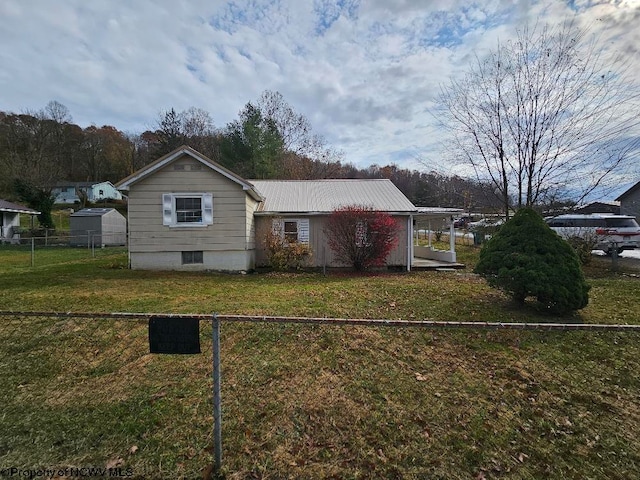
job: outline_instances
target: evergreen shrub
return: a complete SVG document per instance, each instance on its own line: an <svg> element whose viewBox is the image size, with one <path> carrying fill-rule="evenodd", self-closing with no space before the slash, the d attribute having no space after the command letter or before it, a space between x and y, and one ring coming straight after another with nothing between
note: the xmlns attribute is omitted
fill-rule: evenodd
<svg viewBox="0 0 640 480"><path fill-rule="evenodd" d="M564 315L587 306L589 287L586 283L579 259L574 249L565 241L548 227L540 215L530 208L525 208L518 211L483 247L474 271L487 279L490 285L501 289L511 295L517 302L524 304L526 297L534 297L545 310L555 314Z"/></svg>

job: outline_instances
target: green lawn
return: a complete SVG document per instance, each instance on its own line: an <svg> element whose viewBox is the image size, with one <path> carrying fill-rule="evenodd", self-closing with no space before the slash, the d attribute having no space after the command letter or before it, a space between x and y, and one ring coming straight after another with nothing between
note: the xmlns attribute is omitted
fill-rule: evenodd
<svg viewBox="0 0 640 480"><path fill-rule="evenodd" d="M576 478L640 478L640 419L640 339L633 333L522 331L471 331L222 323L223 457L225 478ZM148 355L146 322L137 320L40 318L8 316L0 319L0 467L24 468L110 466L129 470L139 478L198 478L211 462L211 326L201 325L202 355L189 356ZM17 311L206 313L444 320L609 323L639 323L640 280L634 276L609 273L606 261L594 263L587 271L592 290L590 306L567 320L544 316L529 307L522 310L467 269L457 272L378 273L359 276L346 273L255 274L249 275L131 271L126 268L126 252L106 249L96 259L71 249L43 251L34 268L15 259L29 253L6 247L0 248L0 309ZM477 249L461 246L459 256L472 266Z"/></svg>

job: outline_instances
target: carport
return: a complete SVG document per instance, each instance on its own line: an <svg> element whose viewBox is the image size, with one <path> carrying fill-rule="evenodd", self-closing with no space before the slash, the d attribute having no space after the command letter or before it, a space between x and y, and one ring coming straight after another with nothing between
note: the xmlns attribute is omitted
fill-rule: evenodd
<svg viewBox="0 0 640 480"><path fill-rule="evenodd" d="M464 211L461 209L455 208L433 207L417 207L417 212L414 216L413 240L411 269L459 268L465 267L457 262L455 247L455 242L456 234L453 223L453 218ZM449 232L449 249L445 250L434 248L432 242L434 229L438 229L446 226ZM427 245L420 245L419 242L424 237L427 241Z"/></svg>
<svg viewBox="0 0 640 480"><path fill-rule="evenodd" d="M0 199L0 242L18 243L20 240L20 214L24 214L33 216L41 213L27 207Z"/></svg>

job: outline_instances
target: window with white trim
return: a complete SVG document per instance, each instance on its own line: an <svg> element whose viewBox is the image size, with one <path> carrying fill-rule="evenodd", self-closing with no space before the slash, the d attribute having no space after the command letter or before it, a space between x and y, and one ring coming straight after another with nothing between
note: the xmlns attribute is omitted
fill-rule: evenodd
<svg viewBox="0 0 640 480"><path fill-rule="evenodd" d="M163 204L163 225L174 227L196 227L209 225L213 223L213 199L212 194L202 193L203 194L184 193L186 194L163 194L162 200Z"/></svg>
<svg viewBox="0 0 640 480"><path fill-rule="evenodd" d="M287 243L298 243L309 244L309 219L291 219L287 218L285 219L274 219L272 225L273 231L281 236Z"/></svg>

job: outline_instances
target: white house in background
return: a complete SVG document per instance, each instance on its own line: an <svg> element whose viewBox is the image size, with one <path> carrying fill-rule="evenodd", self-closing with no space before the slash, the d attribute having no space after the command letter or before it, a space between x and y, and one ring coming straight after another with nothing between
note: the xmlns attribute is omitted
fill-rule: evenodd
<svg viewBox="0 0 640 480"><path fill-rule="evenodd" d="M19 234L20 224L20 214L37 215L41 213L27 207L0 199L0 242L19 242L20 238Z"/></svg>
<svg viewBox="0 0 640 480"><path fill-rule="evenodd" d="M337 208L353 205L367 206L375 210L387 212L397 220L399 242L387 259L387 266L410 270L414 254L413 235L414 217L422 215L440 218L443 212L421 213L389 179L375 179L284 181L246 180L189 147L182 146L117 183L117 188L128 193L129 248L130 266L135 269L246 271L266 263L261 233L272 229L275 223L284 226L281 230L286 238L311 245L313 266L340 267L327 245L324 229L328 216Z"/></svg>
<svg viewBox="0 0 640 480"><path fill-rule="evenodd" d="M87 200L91 202L97 202L103 200L122 200L122 193L109 181L95 183L93 182L62 182L56 185L52 190L52 194L54 195L56 204L65 204L82 203L78 193L81 191L87 193Z"/></svg>

